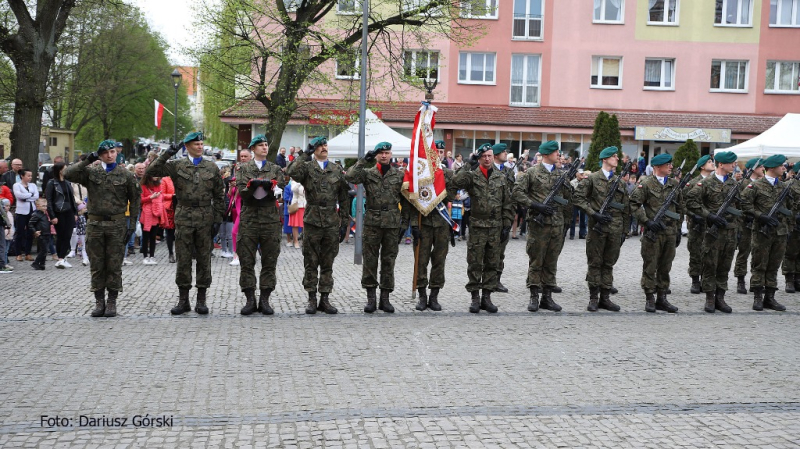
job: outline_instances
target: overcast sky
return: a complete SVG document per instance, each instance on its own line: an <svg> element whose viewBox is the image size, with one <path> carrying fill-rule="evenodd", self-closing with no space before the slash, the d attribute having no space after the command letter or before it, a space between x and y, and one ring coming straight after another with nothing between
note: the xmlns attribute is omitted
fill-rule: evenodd
<svg viewBox="0 0 800 449"><path fill-rule="evenodd" d="M168 55L171 63L180 65L193 64L189 58L180 51L180 46L190 44L195 40L193 36L198 30L189 31L189 26L192 22L191 16L194 12L194 6L197 0L128 0L142 10L152 28L162 34L170 45L170 51Z"/></svg>

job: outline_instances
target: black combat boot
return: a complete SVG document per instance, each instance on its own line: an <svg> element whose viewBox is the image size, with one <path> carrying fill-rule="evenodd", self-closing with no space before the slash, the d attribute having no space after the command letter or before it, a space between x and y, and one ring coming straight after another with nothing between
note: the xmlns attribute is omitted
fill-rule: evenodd
<svg viewBox="0 0 800 449"><path fill-rule="evenodd" d="M598 311L599 305L599 287L594 287L590 286L590 294L589 303L587 307L587 311L594 312Z"/></svg>
<svg viewBox="0 0 800 449"><path fill-rule="evenodd" d="M791 274L786 274L785 277L785 292L788 293L795 293L796 291L794 283L794 275L793 273Z"/></svg>
<svg viewBox="0 0 800 449"><path fill-rule="evenodd" d="M508 289L502 284L500 280L501 274L498 274L498 277L496 289L495 291L502 293L507 293L508 291Z"/></svg>
<svg viewBox="0 0 800 449"><path fill-rule="evenodd" d="M530 286L530 300L527 309L530 312L537 312L539 309L539 286Z"/></svg>
<svg viewBox="0 0 800 449"><path fill-rule="evenodd" d="M692 281L691 284L690 292L693 294L698 294L701 292L701 288L700 277L698 276L691 276Z"/></svg>
<svg viewBox="0 0 800 449"><path fill-rule="evenodd" d="M377 310L377 306L376 287L369 287L365 290L367 290L367 303L364 308L364 313L373 313Z"/></svg>
<svg viewBox="0 0 800 449"><path fill-rule="evenodd" d="M667 296L669 289L665 291L659 291L657 295L656 303L655 305L657 310L661 310L670 313L676 313L678 310L678 308L667 301Z"/></svg>
<svg viewBox="0 0 800 449"><path fill-rule="evenodd" d="M545 286L542 291L542 295L539 307L542 309L550 310L554 312L558 312L562 310L561 306L554 302L552 298L553 288Z"/></svg>
<svg viewBox="0 0 800 449"><path fill-rule="evenodd" d="M794 273L794 283L795 291L800 291L800 274L798 273Z"/></svg>
<svg viewBox="0 0 800 449"><path fill-rule="evenodd" d="M386 313L394 313L395 311L394 307L391 304L389 300L390 293L391 291L387 289L381 289L380 293L379 304L378 308Z"/></svg>
<svg viewBox="0 0 800 449"><path fill-rule="evenodd" d="M320 300L317 309L327 314L337 314L338 310L330 304L329 299L329 292L320 292Z"/></svg>
<svg viewBox="0 0 800 449"><path fill-rule="evenodd" d="M260 294L258 306L258 311L265 315L273 315L275 310L270 306L269 301L270 296L273 290L271 289L261 289Z"/></svg>
<svg viewBox="0 0 800 449"><path fill-rule="evenodd" d="M179 288L179 300L176 306L171 309L171 315L180 315L187 312L191 311L191 307L189 301L189 289Z"/></svg>
<svg viewBox="0 0 800 449"><path fill-rule="evenodd" d="M441 311L442 308L438 301L439 288L431 288L429 297L428 302L428 308L434 311Z"/></svg>
<svg viewBox="0 0 800 449"><path fill-rule="evenodd" d="M424 286L417 289L417 291L419 296L419 300L415 308L416 310L420 311L424 311L428 306L428 299L427 290Z"/></svg>
<svg viewBox="0 0 800 449"><path fill-rule="evenodd" d="M248 316L252 314L257 310L254 289L248 289L250 288L242 290L246 298L246 303L244 307L240 311L241 315Z"/></svg>
<svg viewBox="0 0 800 449"><path fill-rule="evenodd" d="M551 292L554 293L562 293L562 288L558 286L554 286L552 287L551 288Z"/></svg>
<svg viewBox="0 0 800 449"><path fill-rule="evenodd" d="M600 300L598 304L599 308L605 309L614 312L620 311L620 306L612 302L610 299L611 292L610 289L605 289L601 288L600 293Z"/></svg>
<svg viewBox="0 0 800 449"><path fill-rule="evenodd" d="M104 316L107 317L114 317L117 315L116 310L116 302L118 295L118 291L108 289L108 297L106 303L105 311Z"/></svg>
<svg viewBox="0 0 800 449"><path fill-rule="evenodd" d="M656 308L655 303L656 302L654 293L646 293L646 300L645 311L649 313L654 313L656 312Z"/></svg>
<svg viewBox="0 0 800 449"><path fill-rule="evenodd" d="M483 289L482 294L480 308L487 311L489 313L497 313L498 309L491 301L491 290Z"/></svg>
<svg viewBox="0 0 800 449"><path fill-rule="evenodd" d="M746 294L748 293L747 288L745 284L745 277L743 276L738 276L737 281L737 293L742 294Z"/></svg>
<svg viewBox="0 0 800 449"><path fill-rule="evenodd" d="M784 311L786 310L785 306L781 305L775 298L775 294L777 289L773 288L766 288L766 291L763 303L763 307L766 309L769 309L777 311Z"/></svg>
<svg viewBox="0 0 800 449"><path fill-rule="evenodd" d="M317 310L317 303L316 292L310 292L312 291L308 292L308 304L305 310L306 315L307 314L315 314Z"/></svg>
<svg viewBox="0 0 800 449"><path fill-rule="evenodd" d="M105 313L105 289L97 290L94 293L96 303L95 308L91 313L91 317L103 317Z"/></svg>
<svg viewBox="0 0 800 449"><path fill-rule="evenodd" d="M477 290L471 292L471 304L469 308L469 313L479 313L481 306L480 292Z"/></svg>
<svg viewBox="0 0 800 449"><path fill-rule="evenodd" d="M725 290L717 288L715 298L715 308L720 311L724 313L732 313L732 308L726 303L724 299L725 295Z"/></svg>
<svg viewBox="0 0 800 449"><path fill-rule="evenodd" d="M619 292L617 288L612 285L612 287L610 289L610 293L615 295Z"/></svg>
<svg viewBox="0 0 800 449"><path fill-rule="evenodd" d="M206 304L206 296L207 288L197 288L197 295L195 308L195 312L202 315L205 315L209 313L209 310Z"/></svg>
<svg viewBox="0 0 800 449"><path fill-rule="evenodd" d="M763 311L764 307L763 292L763 287L754 287L752 288L754 295L754 300L753 304L752 309L756 311Z"/></svg>
<svg viewBox="0 0 800 449"><path fill-rule="evenodd" d="M709 290L706 294L706 299L704 309L705 312L710 313L714 313L716 309L715 305L716 303L716 293Z"/></svg>

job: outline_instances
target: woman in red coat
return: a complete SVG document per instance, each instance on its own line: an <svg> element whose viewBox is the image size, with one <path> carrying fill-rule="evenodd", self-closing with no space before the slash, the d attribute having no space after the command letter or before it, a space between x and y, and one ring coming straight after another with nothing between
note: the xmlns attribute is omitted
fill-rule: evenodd
<svg viewBox="0 0 800 449"><path fill-rule="evenodd" d="M165 232L165 237L169 254L169 263L176 263L174 252L175 230L175 220L174 222L175 204L173 203L173 199L175 192L174 185L170 177L161 177L162 193L162 199L165 211L165 220L162 226Z"/></svg>
<svg viewBox="0 0 800 449"><path fill-rule="evenodd" d="M147 175L145 175L141 182L142 191L141 198L141 209L140 220L142 228L141 247L141 252L144 257L143 265L154 265L158 263L154 260L155 243L156 235L159 235L161 231L160 226L164 224L166 220L166 214L164 206L163 192L163 187L160 178Z"/></svg>

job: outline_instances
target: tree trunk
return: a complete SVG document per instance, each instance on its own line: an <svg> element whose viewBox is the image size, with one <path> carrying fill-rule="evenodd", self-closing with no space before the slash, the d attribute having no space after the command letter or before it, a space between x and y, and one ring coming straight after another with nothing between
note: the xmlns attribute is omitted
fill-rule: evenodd
<svg viewBox="0 0 800 449"><path fill-rule="evenodd" d="M11 155L23 161L23 166L32 170L35 178L38 173L38 155L40 151L42 120L46 94L47 75L49 71L51 61L17 64L18 79L15 97L14 120L10 135L11 147Z"/></svg>

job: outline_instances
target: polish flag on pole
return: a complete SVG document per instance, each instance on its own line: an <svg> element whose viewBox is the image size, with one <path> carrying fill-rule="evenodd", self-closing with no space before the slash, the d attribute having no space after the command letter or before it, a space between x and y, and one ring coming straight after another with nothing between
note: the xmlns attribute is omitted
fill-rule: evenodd
<svg viewBox="0 0 800 449"><path fill-rule="evenodd" d="M440 166L440 161L435 147L433 131L435 124L435 114L438 108L428 103L423 103L415 118L411 143L411 151L407 168L405 173L402 193L425 217L440 204L447 196L444 173Z"/></svg>
<svg viewBox="0 0 800 449"><path fill-rule="evenodd" d="M155 104L155 125L157 129L161 129L161 124L164 110L165 110L164 106L156 100L154 100Z"/></svg>

